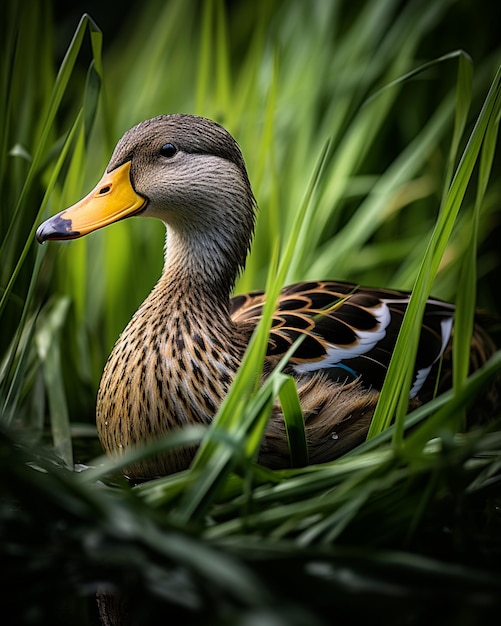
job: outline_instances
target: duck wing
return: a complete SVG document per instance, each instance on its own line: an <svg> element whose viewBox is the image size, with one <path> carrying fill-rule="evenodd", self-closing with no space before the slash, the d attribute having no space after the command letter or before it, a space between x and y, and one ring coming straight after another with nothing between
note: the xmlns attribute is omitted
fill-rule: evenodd
<svg viewBox="0 0 501 626"><path fill-rule="evenodd" d="M410 297L410 293L393 290L367 288L346 282L320 281L297 283L286 287L281 291L273 318L267 353L268 361L276 363L300 336L305 336L290 358L289 365L293 373L302 374L324 370L331 379L349 382L360 377L366 387L381 389ZM455 306L430 297L425 308L410 397L416 397L428 380L434 365L438 363L450 341ZM233 297L229 306L234 323L255 327L261 316L266 297L263 291L256 291Z"/></svg>

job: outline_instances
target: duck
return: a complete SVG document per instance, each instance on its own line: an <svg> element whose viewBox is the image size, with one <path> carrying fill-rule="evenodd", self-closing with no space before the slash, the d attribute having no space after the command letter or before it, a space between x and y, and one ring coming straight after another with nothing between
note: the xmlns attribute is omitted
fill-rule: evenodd
<svg viewBox="0 0 501 626"><path fill-rule="evenodd" d="M237 278L243 270L253 237L257 206L242 153L235 139L223 126L207 118L186 114L166 114L141 122L126 132L117 144L101 180L86 197L43 222L36 231L37 242L74 239L131 216L158 218L166 227L164 266L159 280L115 343L103 372L96 400L96 422L99 439L106 453L116 455L188 424L210 424L228 392L261 315L267 295L262 291L232 295ZM303 413L310 464L333 461L365 440L410 296L409 292L361 286L342 281L322 280L296 283L281 289L268 339L264 376L270 373L299 337L303 337L289 358L285 370L295 381ZM426 303L409 399L409 411L451 386L451 340L453 332L454 305L431 297ZM291 466L283 416L278 405L273 410L260 449L259 462L275 470ZM125 469L127 477L139 481L167 475L188 468L195 452L191 447L139 462ZM470 370L478 369L496 349L484 327L476 321L472 337Z"/></svg>

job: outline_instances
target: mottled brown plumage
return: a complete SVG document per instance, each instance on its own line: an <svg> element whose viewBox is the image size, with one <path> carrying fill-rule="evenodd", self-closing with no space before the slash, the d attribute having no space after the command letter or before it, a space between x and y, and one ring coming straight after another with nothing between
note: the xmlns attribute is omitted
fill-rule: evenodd
<svg viewBox="0 0 501 626"><path fill-rule="evenodd" d="M234 139L220 126L206 119L185 115L167 115L143 122L126 133L118 144L100 183L83 201L45 222L36 233L40 241L78 237L131 214L161 218L167 229L164 270L159 281L117 341L106 366L97 398L97 427L105 451L114 454L186 424L210 422L227 393L241 361L253 328L260 318L265 296L261 291L229 298L239 272L243 268L254 228L255 203L242 156ZM270 336L265 373L270 371L299 335L307 335L289 362L287 371L295 377L304 414L311 463L335 458L365 438L409 297L405 292L362 288L344 283L324 281L291 285L282 291ZM432 395L440 362L449 363L454 306L430 298L426 307L409 406L415 406ZM263 442L260 461L271 467L286 467L289 463L286 437L280 409L276 406ZM127 470L133 478L148 478L185 469L191 461L192 449L137 464ZM473 337L472 368L479 367L495 349L488 335L478 326ZM439 388L448 384L450 367L442 367Z"/></svg>

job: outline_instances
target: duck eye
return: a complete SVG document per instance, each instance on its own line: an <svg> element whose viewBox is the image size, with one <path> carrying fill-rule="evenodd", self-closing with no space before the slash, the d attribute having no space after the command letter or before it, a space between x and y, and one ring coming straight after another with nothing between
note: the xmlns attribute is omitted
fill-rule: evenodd
<svg viewBox="0 0 501 626"><path fill-rule="evenodd" d="M160 153L162 157L170 158L174 156L176 154L177 150L176 146L175 146L171 143L167 143L160 149Z"/></svg>

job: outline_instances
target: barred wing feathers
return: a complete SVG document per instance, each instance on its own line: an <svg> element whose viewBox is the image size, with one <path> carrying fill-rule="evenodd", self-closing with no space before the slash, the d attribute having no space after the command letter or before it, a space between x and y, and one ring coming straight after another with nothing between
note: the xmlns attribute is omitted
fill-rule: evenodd
<svg viewBox="0 0 501 626"><path fill-rule="evenodd" d="M288 364L297 373L307 373L324 370L334 379L350 381L360 376L365 386L381 389L410 296L409 293L391 290L364 288L348 283L327 281L292 284L281 291L273 318L268 347L267 356L272 363L278 361L300 336L305 335ZM423 387L433 367L443 355L451 336L454 312L454 306L435 299L428 299L424 314L410 397L415 397ZM255 327L261 317L265 299L264 291L257 291L234 297L231 301L231 312L234 323Z"/></svg>

